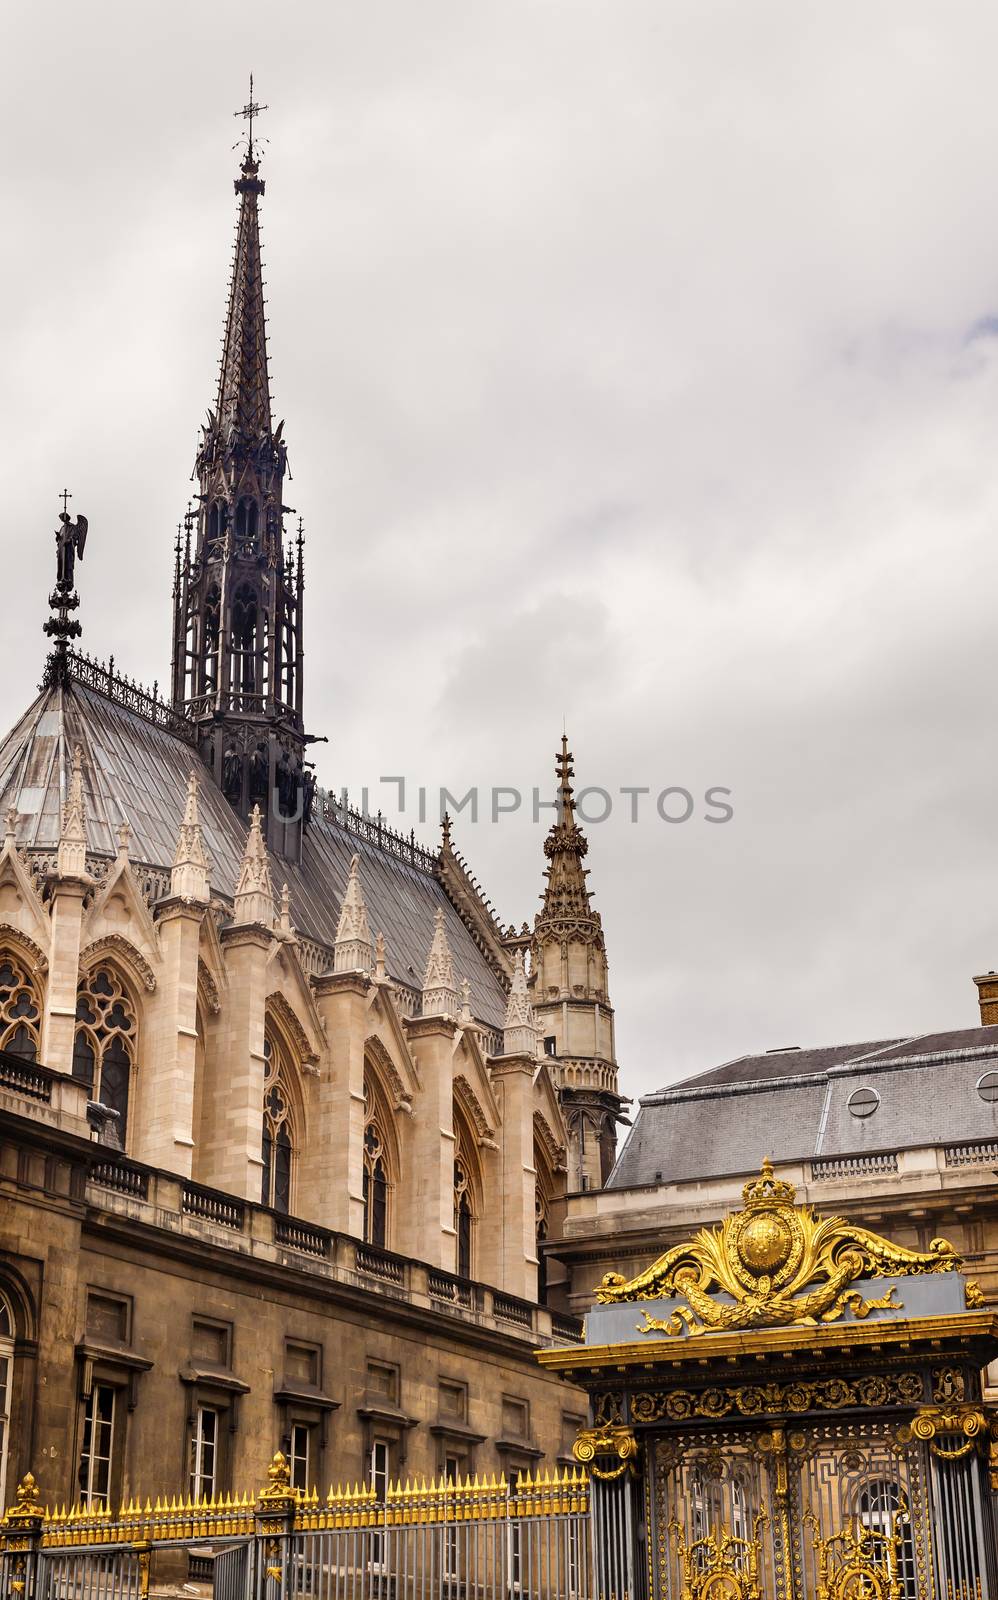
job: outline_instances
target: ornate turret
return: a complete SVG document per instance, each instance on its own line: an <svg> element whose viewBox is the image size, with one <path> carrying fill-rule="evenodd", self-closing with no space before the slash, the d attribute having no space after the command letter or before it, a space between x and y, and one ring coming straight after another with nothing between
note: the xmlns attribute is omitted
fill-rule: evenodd
<svg viewBox="0 0 998 1600"><path fill-rule="evenodd" d="M304 762L305 738L302 719L302 658L303 539L300 520L295 548L285 548L283 498L287 459L282 423L272 426L258 206L264 187L252 134L252 118L261 108L252 102L246 106L250 132L235 191L239 198L239 214L216 403L203 426L195 467L199 486L198 509L188 513L184 545L178 531L174 591L173 702L197 726L201 753L229 802L244 818L255 803L261 808L267 842L274 851L298 860L314 782Z"/></svg>
<svg viewBox="0 0 998 1600"><path fill-rule="evenodd" d="M615 1153L615 1127L621 1110L614 1050L613 1013L608 998L606 953L600 915L592 908L584 863L589 844L576 819L572 786L573 758L565 735L555 762L558 779L557 815L543 846L548 860L542 908L536 917L531 943L531 998L535 1021L555 1084L562 1100L571 1137L570 1185L579 1188L600 1186L608 1175Z"/></svg>

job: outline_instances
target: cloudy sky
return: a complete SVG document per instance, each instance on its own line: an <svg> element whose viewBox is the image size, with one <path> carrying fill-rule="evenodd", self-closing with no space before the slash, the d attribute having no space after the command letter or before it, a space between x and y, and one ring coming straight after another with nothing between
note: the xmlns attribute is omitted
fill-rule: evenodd
<svg viewBox="0 0 998 1600"><path fill-rule="evenodd" d="M275 407L287 420L296 505L309 535L307 721L320 732L319 779L390 807L381 774L483 795L484 818L458 820L456 838L506 921L533 916L544 863L529 790L549 786L564 718L581 782L617 795L610 819L590 827L591 884L606 927L624 1088L635 1094L750 1049L868 1038L975 1022L972 974L998 965L995 696L998 487L998 9L977 0L801 6L798 0L386 0L143 6L89 2L9 9L5 22L2 296L6 668L0 688L0 722L8 726L32 697L41 671L57 492L67 482L93 530L80 576L85 645L146 681L167 676L172 538L187 497L198 422L213 393L235 203L234 111L252 67L266 112L264 229ZM660 821L653 797L669 785L699 797L686 824ZM491 826L488 793L499 784L525 791L524 811ZM702 820L709 785L730 787L735 817L722 827ZM646 786L633 823L621 786Z"/></svg>

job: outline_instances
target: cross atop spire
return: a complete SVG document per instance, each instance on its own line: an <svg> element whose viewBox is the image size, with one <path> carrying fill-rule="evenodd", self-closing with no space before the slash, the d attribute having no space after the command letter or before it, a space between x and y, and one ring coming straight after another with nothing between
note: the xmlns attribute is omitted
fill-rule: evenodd
<svg viewBox="0 0 998 1600"><path fill-rule="evenodd" d="M232 115L248 120L246 162L254 163L253 126L253 119L269 107L254 102L254 83L252 72L249 79L249 94L248 101L241 110L237 111Z"/></svg>

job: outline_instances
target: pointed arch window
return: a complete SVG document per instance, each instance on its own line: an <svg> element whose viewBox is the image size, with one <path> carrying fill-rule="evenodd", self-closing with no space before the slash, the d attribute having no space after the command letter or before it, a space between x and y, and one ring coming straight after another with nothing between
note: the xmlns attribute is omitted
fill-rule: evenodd
<svg viewBox="0 0 998 1600"><path fill-rule="evenodd" d="M544 1242L549 1236L549 1227L547 1197L539 1181L535 1189L535 1230L537 1263L537 1303L544 1306L547 1301L547 1260L542 1247Z"/></svg>
<svg viewBox="0 0 998 1600"><path fill-rule="evenodd" d="M113 967L99 966L81 980L78 990L72 1076L87 1086L91 1098L118 1114L113 1129L115 1140L125 1149L131 1078L135 1057L136 1015L131 999Z"/></svg>
<svg viewBox="0 0 998 1600"><path fill-rule="evenodd" d="M248 498L242 498L238 504L236 514L236 534L238 538L250 540L255 538L258 525L258 508L255 500Z"/></svg>
<svg viewBox="0 0 998 1600"><path fill-rule="evenodd" d="M371 1117L365 1126L364 1141L363 1198L365 1241L382 1248L387 1248L388 1224L388 1171L381 1128L377 1117Z"/></svg>
<svg viewBox="0 0 998 1600"><path fill-rule="evenodd" d="M6 1297L0 1292L0 1504L8 1504L5 1496L11 1424L16 1326L12 1307Z"/></svg>
<svg viewBox="0 0 998 1600"><path fill-rule="evenodd" d="M261 1203L285 1214L291 1211L293 1188L298 1155L292 1108L290 1067L288 1059L279 1042L268 1034L264 1041L265 1073L262 1136L262 1162Z"/></svg>
<svg viewBox="0 0 998 1600"><path fill-rule="evenodd" d="M204 691L214 690L218 683L218 659L220 628L220 592L217 585L211 585L205 600L204 617L203 671L203 682L202 687Z"/></svg>
<svg viewBox="0 0 998 1600"><path fill-rule="evenodd" d="M40 1016L40 997L24 962L10 951L0 954L0 1048L26 1061L38 1060Z"/></svg>
<svg viewBox="0 0 998 1600"><path fill-rule="evenodd" d="M472 1277L472 1259L473 1215L469 1173L460 1153L454 1164L454 1227L456 1238L456 1268L458 1276L468 1278Z"/></svg>

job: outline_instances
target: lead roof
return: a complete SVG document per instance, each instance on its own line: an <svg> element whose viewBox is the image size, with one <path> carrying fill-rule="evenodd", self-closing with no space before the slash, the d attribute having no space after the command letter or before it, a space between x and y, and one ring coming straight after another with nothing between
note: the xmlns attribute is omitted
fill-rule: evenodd
<svg viewBox="0 0 998 1600"><path fill-rule="evenodd" d="M199 806L214 893L229 900L235 891L247 830L222 796L196 751L180 738L89 687L73 681L67 688L45 689L0 745L0 815L15 807L17 843L31 851L55 850L75 745L82 746L87 846L97 856L115 856L120 823L129 823L131 862L166 870L172 863L191 768L200 778ZM469 979L473 1016L490 1027L501 1027L507 1001L504 986L437 878L319 813L318 807L306 831L301 866L274 856L271 863L275 888L289 884L293 923L300 933L329 947L333 944L352 857L356 853L372 933L384 933L388 974L418 991L421 986L438 908L443 910L457 978Z"/></svg>

